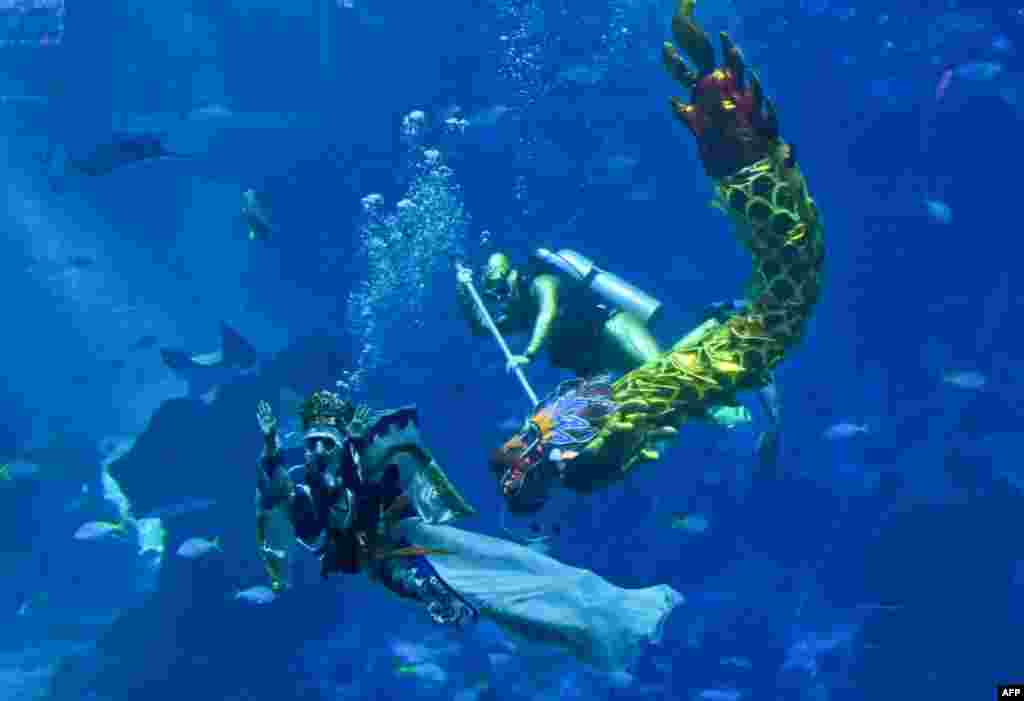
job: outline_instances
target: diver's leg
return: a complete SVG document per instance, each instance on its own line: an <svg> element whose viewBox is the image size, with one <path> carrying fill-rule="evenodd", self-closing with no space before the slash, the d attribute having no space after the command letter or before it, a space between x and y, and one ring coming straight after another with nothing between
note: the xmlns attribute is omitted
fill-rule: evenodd
<svg viewBox="0 0 1024 701"><path fill-rule="evenodd" d="M614 313L605 323L601 341L611 356L618 359L615 365L625 364L629 367L608 368L626 372L660 356L662 352L657 341L644 323L631 314L621 311Z"/></svg>
<svg viewBox="0 0 1024 701"><path fill-rule="evenodd" d="M756 449L759 467L763 474L775 474L777 470L780 445L779 439L781 416L781 401L778 386L773 373L769 373L770 383L759 389L759 397L769 420L769 426L758 438Z"/></svg>
<svg viewBox="0 0 1024 701"><path fill-rule="evenodd" d="M400 597L417 601L425 605L427 612L435 623L460 627L477 619L479 612L446 584L425 557L419 556L412 558L396 558L379 561L373 565L378 579L389 589Z"/></svg>

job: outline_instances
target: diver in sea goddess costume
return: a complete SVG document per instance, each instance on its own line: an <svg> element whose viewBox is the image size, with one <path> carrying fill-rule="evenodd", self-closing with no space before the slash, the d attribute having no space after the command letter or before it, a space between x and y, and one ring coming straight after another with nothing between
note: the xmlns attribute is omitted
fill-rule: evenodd
<svg viewBox="0 0 1024 701"><path fill-rule="evenodd" d="M624 670L646 643L658 641L665 619L683 598L666 584L640 589L622 589L586 570L573 568L521 545L459 529L447 524L474 511L459 494L423 444L414 406L376 413L353 405L330 391L317 391L306 400L301 411L306 462L289 469L284 465L273 412L266 402L259 403L256 416L265 442L258 469L257 530L260 551L275 591L287 588L288 552L294 539L320 558L322 575L364 572L399 596L423 606L436 623L462 627L483 615L521 637L562 647L585 663L610 671Z"/></svg>
<svg viewBox="0 0 1024 701"><path fill-rule="evenodd" d="M808 191L791 146L781 138L775 108L727 35L721 35L725 66L716 68L714 46L693 19L694 0L681 0L672 22L672 34L696 68L689 67L672 44L665 43L664 59L671 76L692 92L690 104L673 97L672 112L695 136L704 170L715 181L716 205L730 217L739 237L754 258L754 275L746 302L702 324L667 351L614 381L600 377L565 383L535 409L525 428L503 445L490 462L511 508L525 510L540 508L550 487L557 485L587 493L623 478L635 464L659 460L661 448L685 421L703 418L711 406L732 403L739 391L762 388L771 381L771 371L802 336L820 292L824 259L823 222Z"/></svg>

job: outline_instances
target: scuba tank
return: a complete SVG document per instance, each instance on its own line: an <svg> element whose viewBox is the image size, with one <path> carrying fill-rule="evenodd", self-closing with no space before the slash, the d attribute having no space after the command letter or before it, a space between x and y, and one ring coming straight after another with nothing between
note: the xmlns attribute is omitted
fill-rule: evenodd
<svg viewBox="0 0 1024 701"><path fill-rule="evenodd" d="M544 248L539 248L534 253L539 259L552 266L581 284L589 291L612 306L633 315L648 325L654 322L662 308L661 302L640 290L616 275L597 267L591 260L576 252L568 249L561 249L556 253Z"/></svg>

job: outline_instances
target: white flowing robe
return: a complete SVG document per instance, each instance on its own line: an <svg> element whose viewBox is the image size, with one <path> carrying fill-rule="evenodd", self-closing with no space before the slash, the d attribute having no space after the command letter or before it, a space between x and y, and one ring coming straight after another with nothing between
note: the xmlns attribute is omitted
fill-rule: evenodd
<svg viewBox="0 0 1024 701"><path fill-rule="evenodd" d="M401 537L416 546L447 551L452 554L426 555L427 559L444 582L480 612L506 630L529 640L558 646L585 663L608 672L623 671L648 644L658 642L667 617L684 600L680 594L667 585L633 589L620 588L590 571L569 566L543 554L518 544L445 525L429 524L418 518L407 518L394 525Z"/></svg>

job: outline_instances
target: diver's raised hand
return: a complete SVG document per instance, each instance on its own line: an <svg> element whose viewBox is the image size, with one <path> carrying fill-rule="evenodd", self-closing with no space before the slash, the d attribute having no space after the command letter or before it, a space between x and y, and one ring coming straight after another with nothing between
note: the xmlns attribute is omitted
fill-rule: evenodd
<svg viewBox="0 0 1024 701"><path fill-rule="evenodd" d="M468 285L472 283L473 277L472 269L459 262L455 262L457 281L460 287Z"/></svg>
<svg viewBox="0 0 1024 701"><path fill-rule="evenodd" d="M276 433L277 421L270 404L265 401L260 401L257 406L257 420L262 433L265 437L270 438Z"/></svg>
<svg viewBox="0 0 1024 701"><path fill-rule="evenodd" d="M265 401L260 401L257 406L257 420L261 431L264 437L265 447L265 454L269 457L277 454L279 448L279 444L277 432L277 421L270 404Z"/></svg>

